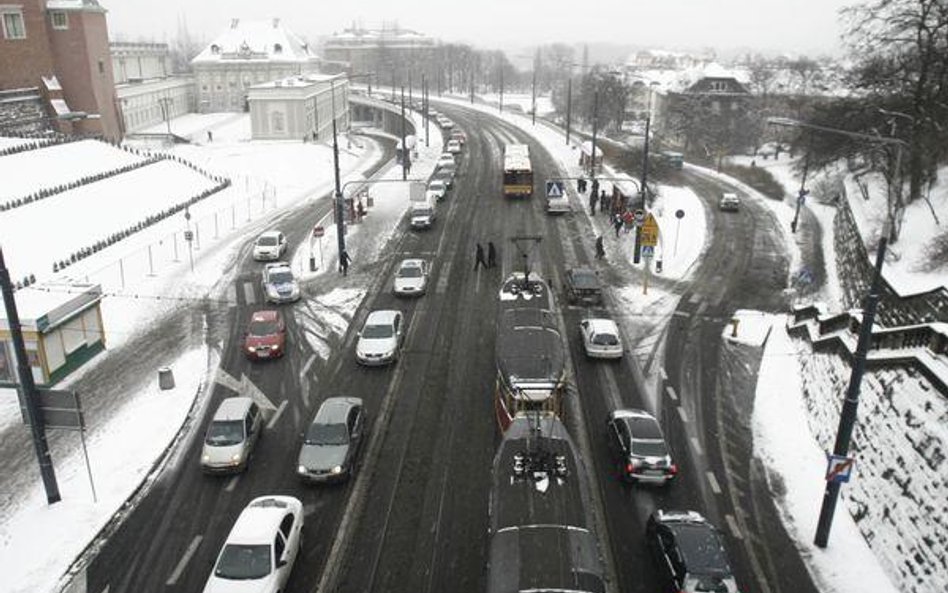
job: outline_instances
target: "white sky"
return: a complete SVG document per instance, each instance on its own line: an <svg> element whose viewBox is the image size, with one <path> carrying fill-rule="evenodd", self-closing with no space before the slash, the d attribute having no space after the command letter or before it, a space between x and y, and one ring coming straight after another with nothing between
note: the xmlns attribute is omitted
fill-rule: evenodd
<svg viewBox="0 0 948 593"><path fill-rule="evenodd" d="M726 51L741 48L808 53L835 52L840 51L838 9L857 0L675 0L671 2L632 0L601 0L589 3L554 0L485 0L445 2L426 0L357 0L346 2L293 0L99 0L109 11L110 32L129 40L148 39L161 40L175 36L178 20L183 14L191 31L209 40L227 28L230 18L281 18L298 34L312 38L338 31L358 21L367 27L378 27L382 21L393 22L443 40L467 42L480 47L508 48L554 42L605 42L673 48L713 48Z"/></svg>

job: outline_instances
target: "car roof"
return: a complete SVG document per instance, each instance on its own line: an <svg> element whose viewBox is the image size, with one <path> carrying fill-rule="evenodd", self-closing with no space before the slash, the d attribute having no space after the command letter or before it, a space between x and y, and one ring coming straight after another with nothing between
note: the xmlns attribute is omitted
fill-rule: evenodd
<svg viewBox="0 0 948 593"><path fill-rule="evenodd" d="M275 238L279 237L282 233L278 231L267 231L263 233L261 233L261 234L258 238L270 237L274 237Z"/></svg>
<svg viewBox="0 0 948 593"><path fill-rule="evenodd" d="M312 423L327 424L337 424L346 422L349 410L357 406L362 406L362 399L353 397L340 397L328 397L321 405Z"/></svg>
<svg viewBox="0 0 948 593"><path fill-rule="evenodd" d="M613 412L614 418L623 420L629 427L633 437L637 440L663 440L664 438L659 424L655 417L643 410L633 409L624 409Z"/></svg>
<svg viewBox="0 0 948 593"><path fill-rule="evenodd" d="M403 259L400 264L400 268L411 267L421 267L425 265L425 260L421 259L410 258L408 259Z"/></svg>
<svg viewBox="0 0 948 593"><path fill-rule="evenodd" d="M723 193L722 198L727 199L738 199L738 195L735 193Z"/></svg>
<svg viewBox="0 0 948 593"><path fill-rule="evenodd" d="M373 324L377 324L381 325L393 323L396 316L400 314L400 311L394 310L378 310L370 312L365 322L366 325Z"/></svg>
<svg viewBox="0 0 948 593"><path fill-rule="evenodd" d="M285 268L288 270L292 271L288 262L281 261L277 262L267 263L264 268L268 271L271 271L277 269Z"/></svg>
<svg viewBox="0 0 948 593"><path fill-rule="evenodd" d="M213 417L214 421L242 420L253 401L251 397L230 397L222 400L218 408Z"/></svg>
<svg viewBox="0 0 948 593"><path fill-rule="evenodd" d="M609 333L618 335L618 328L614 321L610 319L598 318L592 318L584 320L595 333Z"/></svg>
<svg viewBox="0 0 948 593"><path fill-rule="evenodd" d="M238 517L227 539L228 544L272 544L274 536L287 512L293 510L299 512L302 505L298 499L287 496L274 496L259 497L251 501Z"/></svg>
<svg viewBox="0 0 948 593"><path fill-rule="evenodd" d="M274 310L262 310L260 311L255 311L251 317L251 321L275 321L279 319L280 315L278 311Z"/></svg>

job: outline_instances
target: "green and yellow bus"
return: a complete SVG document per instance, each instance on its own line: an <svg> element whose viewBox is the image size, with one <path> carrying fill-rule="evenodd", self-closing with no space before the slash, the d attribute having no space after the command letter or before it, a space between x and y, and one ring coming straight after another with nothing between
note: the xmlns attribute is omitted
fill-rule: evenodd
<svg viewBox="0 0 948 593"><path fill-rule="evenodd" d="M533 193L533 175L528 146L524 144L509 144L505 146L504 156L503 191L505 197L530 197Z"/></svg>

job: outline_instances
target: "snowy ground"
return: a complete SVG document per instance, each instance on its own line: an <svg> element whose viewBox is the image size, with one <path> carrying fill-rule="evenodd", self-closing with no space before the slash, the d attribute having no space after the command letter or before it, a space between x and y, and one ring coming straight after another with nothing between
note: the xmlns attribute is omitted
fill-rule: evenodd
<svg viewBox="0 0 948 593"><path fill-rule="evenodd" d="M514 105L518 106L524 113L529 114L532 108L533 102L533 98L532 93L504 93L503 98L505 109L509 106ZM555 112L550 96L546 95L537 95L536 100L537 116L542 117ZM499 104L500 95L496 93L488 93L486 94L477 94L476 98L495 106Z"/></svg>
<svg viewBox="0 0 948 593"><path fill-rule="evenodd" d="M217 365L202 348L185 354L172 366L178 387L173 391L158 391L154 384L129 397L114 421L86 437L100 501L93 503L81 458L57 459L57 473L65 501L49 507L39 484L13 508L4 508L0 520L0 570L4 575L4 590L13 593L44 593L54 591L61 575L81 550L143 480L155 477L148 472L173 440L192 406L203 394L208 375ZM123 252L121 242L93 256L87 267L95 280L103 280L116 261L125 261L126 285L103 300L103 315L110 348L119 347L131 333L176 304L176 299L204 295L225 285L237 251L267 226L267 220L304 200L327 193L332 187L332 163L323 157L332 151L327 146L284 143L248 143L246 125L237 119L208 118L217 131L210 146L180 146L194 163L222 173L240 171L254 200L250 211L241 210L234 228L230 226L231 209L243 204L243 197L195 209L191 224L205 223L205 243L195 252L193 273L182 250L180 261L163 264L153 276L133 272L143 264ZM295 312L305 328L308 342L318 356L328 357L329 334L345 334L351 317L363 298L371 276L350 273L350 285L309 299ZM354 260L353 269L384 256L384 247L408 206L407 191L401 183L375 185L370 192L376 201L363 223L351 226L347 239ZM376 142L354 136L342 155L343 180L363 179L360 173L380 154ZM421 148L412 170L414 176L428 176L440 151L440 136L436 134L429 149ZM303 273L304 286L314 284L320 275L335 268L327 264L335 258L335 226L327 224L325 266L315 273ZM20 421L13 390L0 390L0 421L6 426ZM160 222L143 241L157 249L157 238L180 234L184 220ZM309 245L298 246L292 257L297 270L308 263ZM400 169L390 168L381 177L400 180ZM211 232L214 213L221 215L218 236ZM57 542L57 546L23 545L32 541ZM256 205L262 194L268 195L259 210ZM205 129L191 122L197 135Z"/></svg>

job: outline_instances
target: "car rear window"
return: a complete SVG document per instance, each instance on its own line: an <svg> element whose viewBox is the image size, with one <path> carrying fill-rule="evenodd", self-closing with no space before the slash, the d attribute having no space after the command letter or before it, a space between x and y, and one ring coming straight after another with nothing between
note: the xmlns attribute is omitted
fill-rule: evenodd
<svg viewBox="0 0 948 593"><path fill-rule="evenodd" d="M598 278L593 272L580 271L578 272L574 271L572 275L572 281L574 286L579 289L588 290L594 290L599 289L599 283Z"/></svg>
<svg viewBox="0 0 948 593"><path fill-rule="evenodd" d="M667 449L663 440L639 440L633 439L632 444L632 451L633 455L641 457L663 457L667 455Z"/></svg>
<svg viewBox="0 0 948 593"><path fill-rule="evenodd" d="M604 346L615 346L619 344L619 340L615 335L609 334L601 333L595 335L592 340L593 344Z"/></svg>
<svg viewBox="0 0 948 593"><path fill-rule="evenodd" d="M627 419L631 433L638 439L647 439L651 440L664 439L661 430L656 420L649 417L632 417Z"/></svg>
<svg viewBox="0 0 948 593"><path fill-rule="evenodd" d="M729 575L730 569L724 548L717 534L706 525L676 525L675 530L679 546L689 573Z"/></svg>

